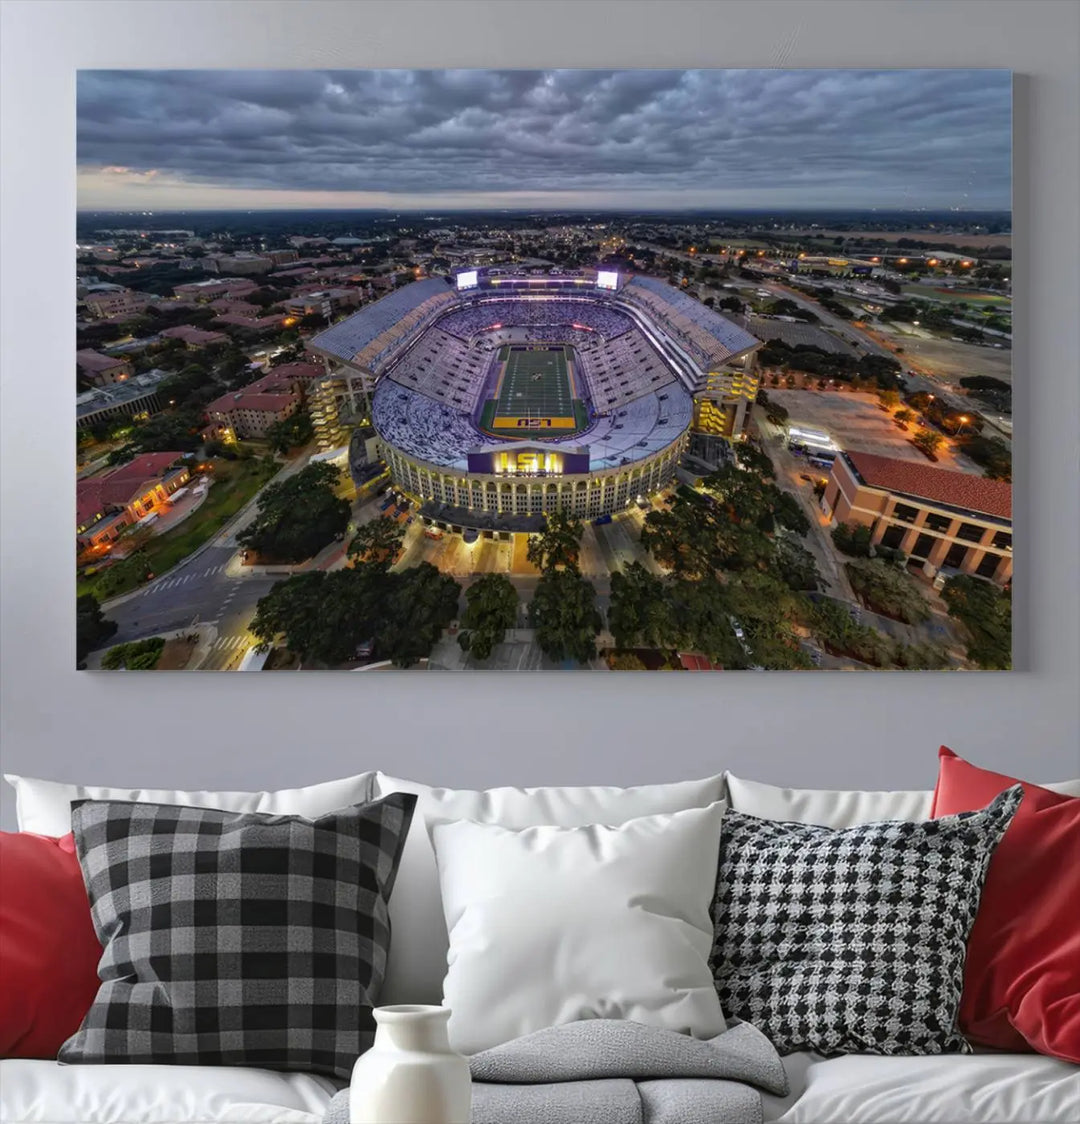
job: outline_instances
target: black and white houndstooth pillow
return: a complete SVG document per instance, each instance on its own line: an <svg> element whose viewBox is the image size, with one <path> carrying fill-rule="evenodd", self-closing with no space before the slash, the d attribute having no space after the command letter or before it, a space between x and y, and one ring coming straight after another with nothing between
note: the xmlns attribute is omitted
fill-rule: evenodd
<svg viewBox="0 0 1080 1124"><path fill-rule="evenodd" d="M783 1054L807 1049L821 1053L934 1054L971 1050L956 1028L968 936L974 921L989 860L1022 799L1022 789L1015 785L982 810L919 823L891 821L838 830L817 826L765 820L731 811L724 816L714 913L716 932L712 966L724 1013L755 1024Z"/></svg>
<svg viewBox="0 0 1080 1124"><path fill-rule="evenodd" d="M375 1028L371 1012L383 978L389 941L388 903L416 798L399 792L379 801L312 818L114 801L74 801L72 823L97 935L104 946L98 994L80 1029L60 1048L61 1063L158 1063L251 1066L322 1073L348 1079L357 1056L370 1046Z"/></svg>

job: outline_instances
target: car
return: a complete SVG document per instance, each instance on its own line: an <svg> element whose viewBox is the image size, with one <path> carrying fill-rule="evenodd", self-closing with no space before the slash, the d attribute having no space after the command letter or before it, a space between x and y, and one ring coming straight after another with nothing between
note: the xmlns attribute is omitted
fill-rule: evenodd
<svg viewBox="0 0 1080 1124"><path fill-rule="evenodd" d="M805 474L800 474L800 479L806 482L814 483L814 477L804 473Z"/></svg>

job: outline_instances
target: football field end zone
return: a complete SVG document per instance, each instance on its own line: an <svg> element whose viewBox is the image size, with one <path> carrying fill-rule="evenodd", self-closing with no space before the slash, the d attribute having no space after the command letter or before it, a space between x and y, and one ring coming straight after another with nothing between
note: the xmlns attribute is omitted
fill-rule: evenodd
<svg viewBox="0 0 1080 1124"><path fill-rule="evenodd" d="M575 416L563 415L561 416L537 417L511 416L507 417L501 416L497 418L493 428L500 430L557 429L568 429L572 430L579 427Z"/></svg>

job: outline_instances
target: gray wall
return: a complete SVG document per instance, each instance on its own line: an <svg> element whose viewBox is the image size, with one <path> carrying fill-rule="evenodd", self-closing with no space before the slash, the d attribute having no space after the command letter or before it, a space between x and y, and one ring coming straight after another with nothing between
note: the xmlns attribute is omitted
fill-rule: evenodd
<svg viewBox="0 0 1080 1124"><path fill-rule="evenodd" d="M1078 54L1080 7L1066 0L714 3L592 2L228 3L50 3L8 2L3 8L2 517L3 767L8 771L97 783L276 788L378 766L429 781L455 785L657 781L731 768L757 778L806 785L860 787L931 786L940 741L987 765L1044 780L1078 773L1078 376ZM1017 418L1017 591L1019 671L1009 674L532 675L103 676L73 671L72 534L73 71L76 67L197 66L910 66L1007 66L1016 70ZM5 791L4 824L12 827L12 807Z"/></svg>

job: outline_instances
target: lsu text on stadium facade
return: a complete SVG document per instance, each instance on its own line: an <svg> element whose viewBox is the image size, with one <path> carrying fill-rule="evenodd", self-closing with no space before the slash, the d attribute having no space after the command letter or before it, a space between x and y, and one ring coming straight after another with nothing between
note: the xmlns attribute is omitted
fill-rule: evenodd
<svg viewBox="0 0 1080 1124"><path fill-rule="evenodd" d="M533 275L491 268L410 283L310 339L307 349L324 360L327 376L314 388L310 407L321 447L346 445L356 425L371 422L396 486L419 499L430 521L498 530L533 530L544 512L563 509L582 519L613 513L671 484L692 432L739 438L758 388L755 356L762 342L690 295L654 278L595 271Z"/></svg>

